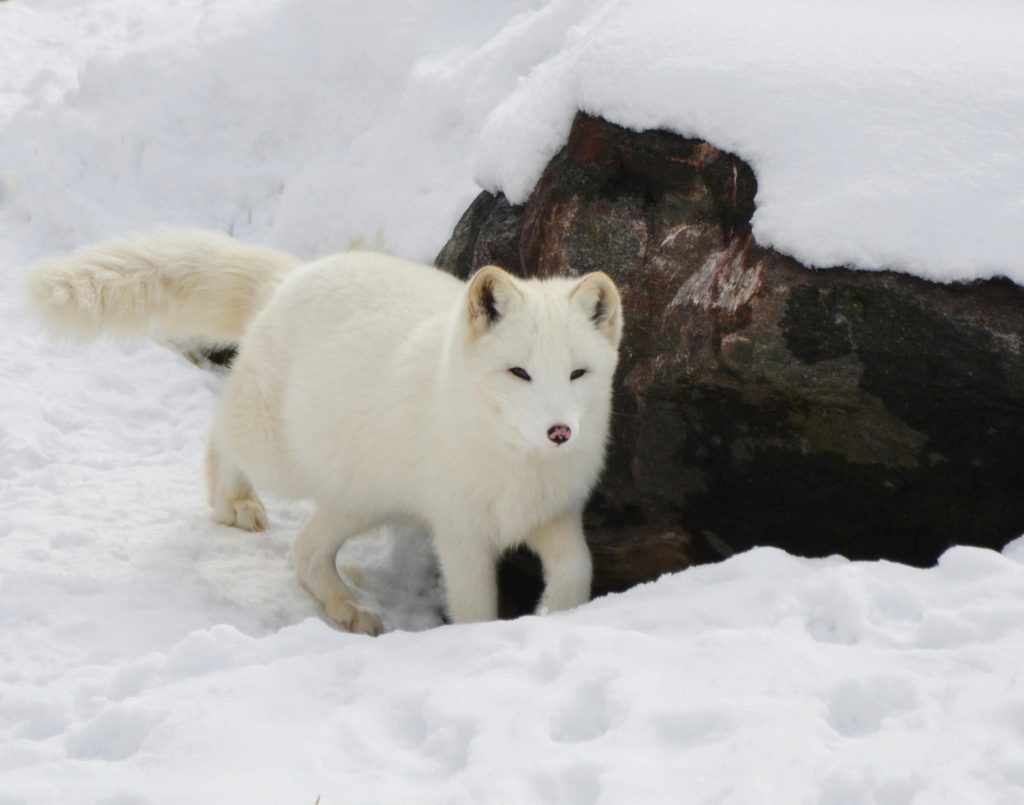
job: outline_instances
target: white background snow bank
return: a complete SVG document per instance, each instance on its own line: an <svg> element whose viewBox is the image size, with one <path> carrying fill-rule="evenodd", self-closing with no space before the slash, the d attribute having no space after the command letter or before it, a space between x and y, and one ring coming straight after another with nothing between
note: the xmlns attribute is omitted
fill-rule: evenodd
<svg viewBox="0 0 1024 805"><path fill-rule="evenodd" d="M370 3L319 0L11 1L0 3L0 803L81 802L371 802L1018 803L1024 795L1024 569L1020 542L1005 554L957 548L929 571L881 563L800 560L772 550L755 551L556 616L411 633L439 624L436 571L420 534L384 534L347 546L343 561L358 567L391 632L378 641L342 634L322 623L292 577L287 552L306 505L272 502L267 534L243 534L208 522L199 470L206 427L220 381L151 344L70 347L48 341L22 310L17 284L26 262L112 233L167 222L200 224L313 254L361 242L430 260L481 181L521 198L563 138L577 104L632 126L669 125L739 151L760 174L758 236L813 261L897 265L946 277L1001 270L1021 279L1008 228L1021 212L1021 55L1014 47L1024 7L1017 3L943 4L470 2L466 0Z"/></svg>
<svg viewBox="0 0 1024 805"><path fill-rule="evenodd" d="M821 2L817 0L723 0L714 4L657 0L561 0L333 2L329 0L184 0L166 8L137 0L96 0L86 5L68 0L13 0L0 11L3 71L0 75L0 173L6 182L6 222L28 219L54 249L76 245L98 234L170 221L209 225L311 254L361 243L431 260L480 184L523 202L550 157L562 146L577 107L634 128L667 127L734 151L749 161L759 176L755 236L813 265L901 269L942 281L1004 274L1024 283L1019 237L1024 211L1024 5L1014 0Z"/></svg>

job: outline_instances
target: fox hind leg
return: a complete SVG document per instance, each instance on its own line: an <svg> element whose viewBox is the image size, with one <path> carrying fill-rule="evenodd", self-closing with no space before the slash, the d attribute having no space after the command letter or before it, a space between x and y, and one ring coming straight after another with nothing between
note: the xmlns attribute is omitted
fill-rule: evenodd
<svg viewBox="0 0 1024 805"><path fill-rule="evenodd" d="M300 583L318 602L327 618L347 631L375 636L380 634L383 628L380 618L370 610L357 604L350 590L336 570L336 554L347 539L364 530L370 525L333 508L318 507L301 529L293 546L293 562Z"/></svg>
<svg viewBox="0 0 1024 805"><path fill-rule="evenodd" d="M248 479L221 451L211 444L207 453L207 476L209 500L212 510L212 518L218 523L254 532L262 531L267 527L268 521L265 509Z"/></svg>

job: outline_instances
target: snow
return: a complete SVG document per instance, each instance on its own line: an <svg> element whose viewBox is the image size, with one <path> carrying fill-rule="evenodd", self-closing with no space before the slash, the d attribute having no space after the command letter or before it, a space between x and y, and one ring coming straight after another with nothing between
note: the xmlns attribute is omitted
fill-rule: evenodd
<svg viewBox="0 0 1024 805"><path fill-rule="evenodd" d="M270 501L271 529L255 536L208 521L200 474L204 436L222 379L151 343L68 345L50 341L23 310L18 284L28 262L111 234L168 222L216 228L311 255L361 243L429 261L481 185L523 200L580 107L632 127L665 126L710 140L749 159L759 177L756 237L818 265L892 266L941 280L1003 274L1024 282L1015 241L1024 206L1024 51L1018 47L1024 8L1019 2L742 2L696 3L432 0L361 3L324 0L32 0L0 1L0 782L0 803L367 802L1015 803L1024 799L1024 538L997 552L953 547L934 568L800 558L763 548L593 602L577 611L493 624L440 627L441 593L430 549L420 533L387 531L351 542L339 559L390 630L377 640L340 633L323 622L292 576L288 548L308 504Z"/></svg>
<svg viewBox="0 0 1024 805"><path fill-rule="evenodd" d="M1005 275L1024 283L1018 233L1024 209L1024 55L1024 5L1014 0L821 2L817 0L722 0L718 3L566 0L332 2L328 0L181 0L166 9L138 0L12 1L1 10L5 69L0 80L0 138L7 224L28 221L53 249L67 248L104 233L169 221L213 226L311 255L361 244L430 260L479 186L504 190L514 203L525 200L549 158L562 146L577 107L636 129L662 127L707 139L749 160L759 179L754 236L813 265L898 269L941 281Z"/></svg>

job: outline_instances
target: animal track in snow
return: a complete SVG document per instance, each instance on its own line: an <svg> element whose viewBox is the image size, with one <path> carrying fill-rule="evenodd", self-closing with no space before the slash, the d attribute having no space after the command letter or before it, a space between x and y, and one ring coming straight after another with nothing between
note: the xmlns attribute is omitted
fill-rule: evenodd
<svg viewBox="0 0 1024 805"><path fill-rule="evenodd" d="M807 632L816 642L843 645L853 645L861 641L864 635L864 624L863 605L856 595L849 590L841 588L823 587L811 590L804 596L808 606L808 615L806 625Z"/></svg>
<svg viewBox="0 0 1024 805"><path fill-rule="evenodd" d="M587 681L566 697L565 704L560 707L557 713L550 733L553 740L564 743L577 743L589 741L599 738L607 732L611 725L607 692L607 683L604 679Z"/></svg>
<svg viewBox="0 0 1024 805"><path fill-rule="evenodd" d="M539 802L555 802L567 805L595 805L602 791L600 779L600 766L589 764L579 764L567 768L538 772L534 778Z"/></svg>
<svg viewBox="0 0 1024 805"><path fill-rule="evenodd" d="M389 722L392 733L402 746L414 755L428 760L447 775L455 774L465 769L469 763L470 746L480 733L480 721L474 717L453 712L448 705L447 694L434 696L428 690L419 690L416 695L404 697L402 701L393 703L394 710Z"/></svg>
<svg viewBox="0 0 1024 805"><path fill-rule="evenodd" d="M148 714L133 708L115 706L102 712L82 727L68 735L65 741L65 747L68 757L78 759L124 760L136 754L151 731L152 719Z"/></svg>
<svg viewBox="0 0 1024 805"><path fill-rule="evenodd" d="M875 774L852 770L841 774L835 774L824 781L819 796L815 802L831 805L859 805L863 803L878 803L882 805L913 805L921 791L923 783L918 774L912 771L903 769L892 769L881 773Z"/></svg>
<svg viewBox="0 0 1024 805"><path fill-rule="evenodd" d="M55 550L71 548L88 547L93 541L93 535L85 533L82 528L76 529L69 529L58 532L51 536L49 542L50 547Z"/></svg>
<svg viewBox="0 0 1024 805"><path fill-rule="evenodd" d="M828 723L840 735L851 738L859 738L878 732L886 719L907 713L918 707L919 697L917 689L908 679L880 676L866 679L851 679L836 685L827 696Z"/></svg>
<svg viewBox="0 0 1024 805"><path fill-rule="evenodd" d="M653 719L659 738L679 748L687 748L712 742L727 737L734 727L733 720L724 713L713 710L692 710L688 711L677 711L660 714Z"/></svg>
<svg viewBox="0 0 1024 805"><path fill-rule="evenodd" d="M68 718L65 707L57 701L36 701L26 704L17 714L19 723L15 730L17 737L35 741L44 740L65 730L68 724Z"/></svg>

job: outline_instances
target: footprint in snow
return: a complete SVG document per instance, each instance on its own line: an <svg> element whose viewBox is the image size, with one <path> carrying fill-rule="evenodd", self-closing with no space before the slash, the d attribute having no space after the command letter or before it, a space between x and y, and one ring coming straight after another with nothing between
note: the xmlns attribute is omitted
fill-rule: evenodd
<svg viewBox="0 0 1024 805"><path fill-rule="evenodd" d="M537 772L534 781L537 794L537 801L563 803L567 805L594 805L598 800L602 791L600 777L602 770L599 766L588 764L579 764L563 768L552 768Z"/></svg>
<svg viewBox="0 0 1024 805"><path fill-rule="evenodd" d="M690 710L662 713L655 717L654 722L658 734L665 743L683 749L710 743L728 736L734 728L733 720L726 713L713 710Z"/></svg>
<svg viewBox="0 0 1024 805"><path fill-rule="evenodd" d="M65 751L69 757L76 759L124 760L136 754L152 729L153 720L150 715L137 709L119 706L105 710L82 727L68 735L65 740Z"/></svg>
<svg viewBox="0 0 1024 805"><path fill-rule="evenodd" d="M920 705L920 698L917 688L911 681L898 677L879 676L865 679L851 679L834 686L826 698L828 723L840 735L850 738L862 738L878 732L886 720L910 713Z"/></svg>
<svg viewBox="0 0 1024 805"><path fill-rule="evenodd" d="M607 680L591 680L580 685L568 698L567 702L559 708L550 729L550 734L553 740L563 743L577 743L595 740L608 732L612 725L612 720L607 692Z"/></svg>

